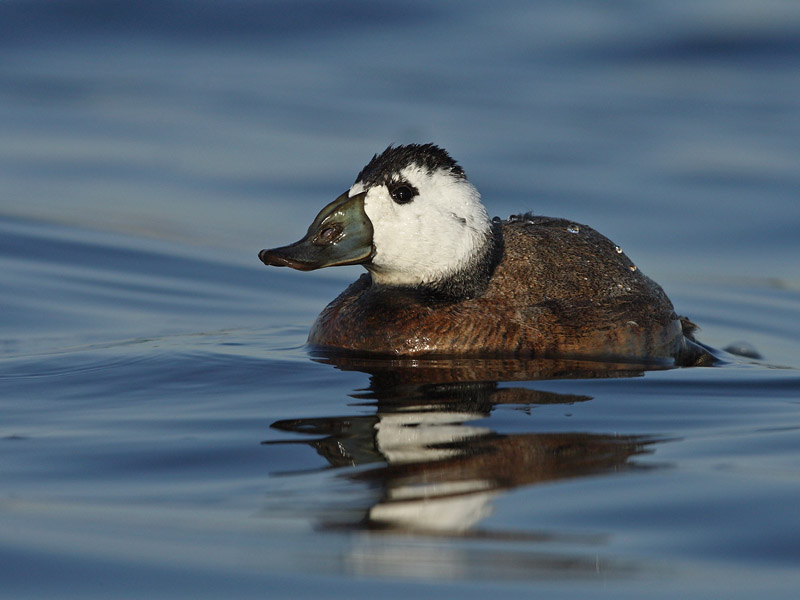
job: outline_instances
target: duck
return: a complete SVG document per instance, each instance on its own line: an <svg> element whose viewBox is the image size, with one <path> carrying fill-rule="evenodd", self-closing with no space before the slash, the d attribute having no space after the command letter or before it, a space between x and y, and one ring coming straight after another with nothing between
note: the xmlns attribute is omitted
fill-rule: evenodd
<svg viewBox="0 0 800 600"><path fill-rule="evenodd" d="M639 269L615 243L588 226L570 220L523 213L504 219L490 218L475 186L469 181L463 168L440 146L428 144L391 145L371 159L358 174L352 186L319 212L302 239L289 245L259 251L263 264L306 271L341 265L362 265L367 271L327 305L312 326L307 340L311 347L327 351L407 358L438 356L463 357L537 357L670 363L678 366L708 364L712 356L694 337L696 325L678 314L663 289Z"/></svg>

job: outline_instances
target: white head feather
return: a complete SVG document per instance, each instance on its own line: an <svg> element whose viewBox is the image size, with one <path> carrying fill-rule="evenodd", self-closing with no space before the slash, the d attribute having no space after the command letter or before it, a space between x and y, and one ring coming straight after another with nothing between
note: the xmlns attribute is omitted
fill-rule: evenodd
<svg viewBox="0 0 800 600"><path fill-rule="evenodd" d="M364 205L365 211L373 226L373 243L375 250L371 263L365 265L371 273L375 283L389 285L419 285L439 282L469 266L485 247L491 231L491 223L477 190L465 177L445 168L429 171L426 167L413 163L394 173L388 185L383 183L365 184L359 179L349 190L350 196L366 191ZM418 194L409 202L400 204L391 198L390 187L403 182L417 190Z"/></svg>

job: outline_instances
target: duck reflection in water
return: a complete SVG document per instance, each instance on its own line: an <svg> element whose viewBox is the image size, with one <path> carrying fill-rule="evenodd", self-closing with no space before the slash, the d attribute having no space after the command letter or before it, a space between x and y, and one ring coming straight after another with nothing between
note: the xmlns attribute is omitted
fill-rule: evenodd
<svg viewBox="0 0 800 600"><path fill-rule="evenodd" d="M369 506L362 506L356 518L340 522L323 516L323 526L410 531L441 535L466 534L490 511L492 498L512 488L556 480L645 468L630 459L647 452L657 437L578 432L500 434L492 429L489 417L496 406L512 405L526 411L536 406L548 404L572 404L592 400L589 396L556 393L498 382L564 378L633 377L658 366L564 360L530 359L394 359L362 358L329 354L316 359L343 369L370 373L370 388L352 395L363 405L375 406L375 414L283 420L273 423L272 428L313 436L310 440L268 441L264 444L308 444L333 467L362 467L344 472L344 477L369 483L377 492Z"/></svg>

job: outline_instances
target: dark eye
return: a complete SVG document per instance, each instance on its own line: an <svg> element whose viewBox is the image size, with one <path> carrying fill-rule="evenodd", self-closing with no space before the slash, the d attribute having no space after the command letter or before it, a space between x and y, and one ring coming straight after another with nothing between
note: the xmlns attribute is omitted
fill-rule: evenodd
<svg viewBox="0 0 800 600"><path fill-rule="evenodd" d="M393 200L399 204L405 204L411 201L417 193L413 187L406 185L399 185L391 189L390 193Z"/></svg>

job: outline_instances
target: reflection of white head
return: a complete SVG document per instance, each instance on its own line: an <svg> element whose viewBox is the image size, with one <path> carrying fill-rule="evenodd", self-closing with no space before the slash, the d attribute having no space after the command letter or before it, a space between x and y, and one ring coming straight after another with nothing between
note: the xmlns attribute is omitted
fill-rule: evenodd
<svg viewBox="0 0 800 600"><path fill-rule="evenodd" d="M371 263L366 265L376 283L391 285L415 285L437 283L466 268L477 260L488 243L491 232L491 223L476 188L467 180L462 169L440 148L427 144L392 147L372 159L359 175L349 192L350 196L366 191L364 209L373 226L373 244L375 251Z"/></svg>
<svg viewBox="0 0 800 600"><path fill-rule="evenodd" d="M421 475L417 478L409 477L390 482L384 500L370 508L369 517L372 522L405 529L432 531L465 531L491 512L489 502L498 493L494 482L479 478L435 477L428 481ZM383 414L375 427L376 447L390 465L412 464L427 465L465 455L464 447L471 440L477 440L492 433L488 428L464 424L482 419L485 415L478 413L425 410L406 411L395 414Z"/></svg>

